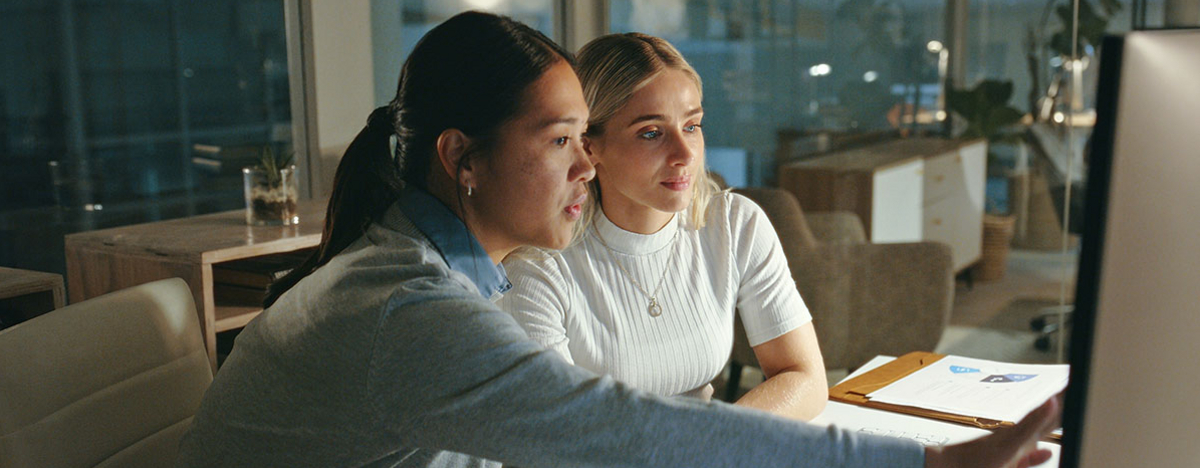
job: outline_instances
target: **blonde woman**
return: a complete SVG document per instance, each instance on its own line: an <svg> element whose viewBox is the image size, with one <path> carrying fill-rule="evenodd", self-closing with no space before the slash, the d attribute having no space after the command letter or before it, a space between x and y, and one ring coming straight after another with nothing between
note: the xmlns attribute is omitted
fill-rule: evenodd
<svg viewBox="0 0 1200 468"><path fill-rule="evenodd" d="M828 396L824 367L810 315L796 289L776 233L759 207L743 196L720 191L704 170L703 108L700 77L675 48L662 39L637 33L604 36L586 45L579 53L577 67L591 114L585 144L597 171L575 242L559 254L528 252L504 263L515 288L498 303L521 323L530 336L578 365L660 395L708 396L731 351L736 309L767 379L735 403L799 419L811 419L822 411Z"/></svg>

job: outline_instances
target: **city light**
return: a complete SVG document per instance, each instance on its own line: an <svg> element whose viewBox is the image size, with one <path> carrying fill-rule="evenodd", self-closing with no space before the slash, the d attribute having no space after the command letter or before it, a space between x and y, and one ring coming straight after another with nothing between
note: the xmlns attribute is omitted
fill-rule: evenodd
<svg viewBox="0 0 1200 468"><path fill-rule="evenodd" d="M472 8L476 9L487 10L493 8L499 4L501 0L465 0Z"/></svg>

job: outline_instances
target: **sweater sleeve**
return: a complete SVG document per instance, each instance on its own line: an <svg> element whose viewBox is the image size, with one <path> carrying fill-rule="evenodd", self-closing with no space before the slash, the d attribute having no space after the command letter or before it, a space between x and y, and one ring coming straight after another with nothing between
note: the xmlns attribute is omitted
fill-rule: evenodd
<svg viewBox="0 0 1200 468"><path fill-rule="evenodd" d="M570 363L574 363L569 350L569 341L565 326L566 313L570 306L570 293L567 280L562 272L563 266L558 264L558 257L539 251L524 251L505 262L504 266L513 287L496 302L501 309L510 314L532 339L546 348L557 352Z"/></svg>
<svg viewBox="0 0 1200 468"><path fill-rule="evenodd" d="M738 279L737 307L746 330L749 343L754 346L767 342L811 321L812 317L798 291L777 233L761 208L748 198L738 194L727 194L728 218L731 227L732 253Z"/></svg>
<svg viewBox="0 0 1200 468"><path fill-rule="evenodd" d="M397 294L381 317L372 352L367 391L380 430L408 446L459 452L526 467L799 467L922 467L924 449L910 441L867 436L834 428L812 426L721 403L705 403L688 399L669 399L643 393L571 365L529 340L513 318L488 302L461 292L408 290ZM421 288L412 282L403 288Z"/></svg>

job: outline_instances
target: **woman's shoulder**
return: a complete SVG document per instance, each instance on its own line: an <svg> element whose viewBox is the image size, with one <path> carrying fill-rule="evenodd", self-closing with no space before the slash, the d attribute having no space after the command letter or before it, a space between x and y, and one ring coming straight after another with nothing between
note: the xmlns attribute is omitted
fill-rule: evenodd
<svg viewBox="0 0 1200 468"><path fill-rule="evenodd" d="M399 291L465 290L469 293L473 291L456 280L452 271L432 248L419 242L410 242L385 245L370 244L346 251L334 257L326 266L322 267L331 279L335 279L338 287L354 289L361 292L372 291L383 294L392 295Z"/></svg>
<svg viewBox="0 0 1200 468"><path fill-rule="evenodd" d="M529 246L523 246L514 251L501 262L508 276L521 275L534 275L554 277L562 277L564 268L562 255L561 251Z"/></svg>
<svg viewBox="0 0 1200 468"><path fill-rule="evenodd" d="M752 200L741 194L726 189L716 193L711 197L707 207L706 224L711 225L718 223L737 225L745 222L751 218L762 215L762 209Z"/></svg>
<svg viewBox="0 0 1200 468"><path fill-rule="evenodd" d="M502 262L506 265L518 262L526 262L539 263L552 260L558 251L539 247L529 246L522 246L511 252Z"/></svg>

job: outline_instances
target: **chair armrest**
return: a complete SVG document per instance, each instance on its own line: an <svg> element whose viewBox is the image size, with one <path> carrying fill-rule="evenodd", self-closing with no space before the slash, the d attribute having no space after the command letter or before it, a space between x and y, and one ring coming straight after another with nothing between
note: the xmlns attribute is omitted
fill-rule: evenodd
<svg viewBox="0 0 1200 468"><path fill-rule="evenodd" d="M846 244L867 242L866 235L861 221L857 215L849 211L831 211L829 212L814 212L805 214L806 221L814 237L820 242L830 244Z"/></svg>
<svg viewBox="0 0 1200 468"><path fill-rule="evenodd" d="M823 245L801 254L791 262L793 277L812 315L827 369L853 368L880 354L899 355L916 350L933 351L948 324L953 301L954 277L949 246L935 242L895 244L857 244Z"/></svg>

